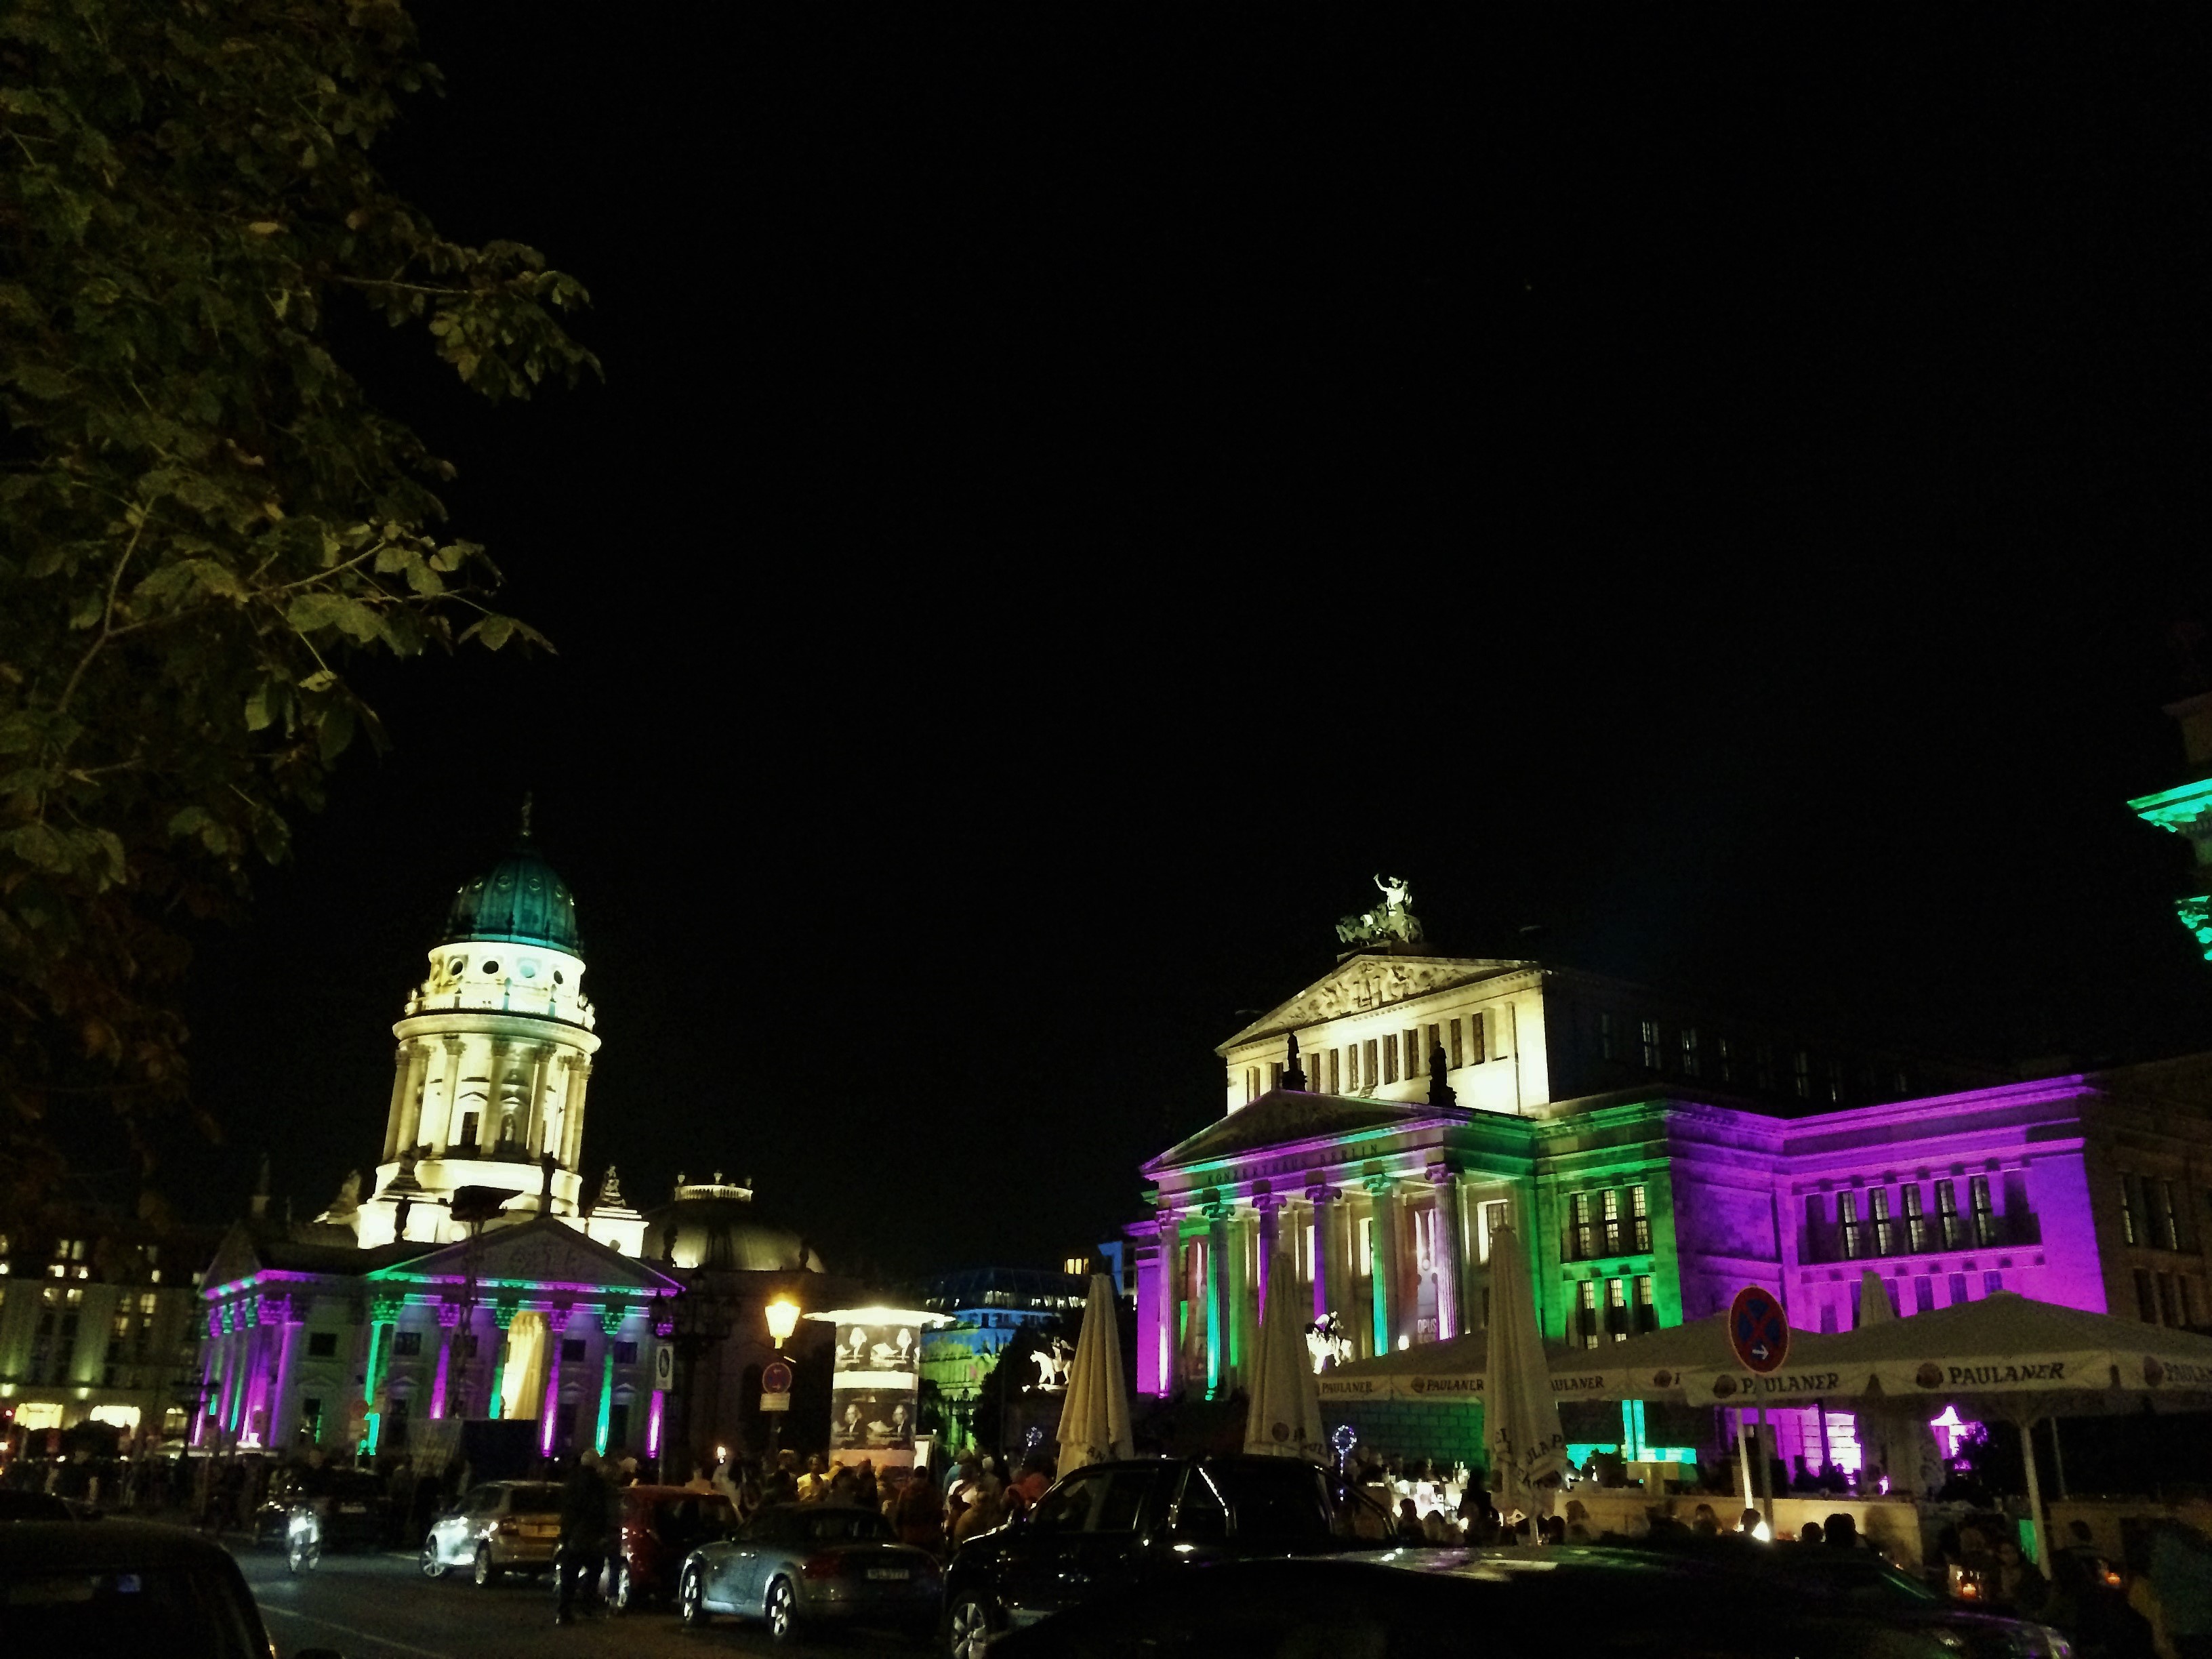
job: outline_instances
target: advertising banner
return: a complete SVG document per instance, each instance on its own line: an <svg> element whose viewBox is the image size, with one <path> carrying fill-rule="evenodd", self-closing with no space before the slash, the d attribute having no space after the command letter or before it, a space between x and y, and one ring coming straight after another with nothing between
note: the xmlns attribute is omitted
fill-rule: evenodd
<svg viewBox="0 0 2212 1659"><path fill-rule="evenodd" d="M830 1453L833 1462L854 1464L867 1459L878 1468L909 1467L915 1460L921 1320L872 1310L874 1317L837 1318L831 1394Z"/></svg>

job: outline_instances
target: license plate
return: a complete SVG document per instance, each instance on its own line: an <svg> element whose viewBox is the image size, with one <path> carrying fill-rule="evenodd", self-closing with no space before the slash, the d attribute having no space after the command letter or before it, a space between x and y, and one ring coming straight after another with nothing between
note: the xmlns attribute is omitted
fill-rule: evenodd
<svg viewBox="0 0 2212 1659"><path fill-rule="evenodd" d="M867 1568L866 1572L867 1579L873 1580L905 1581L910 1577L910 1570L905 1567L880 1566Z"/></svg>

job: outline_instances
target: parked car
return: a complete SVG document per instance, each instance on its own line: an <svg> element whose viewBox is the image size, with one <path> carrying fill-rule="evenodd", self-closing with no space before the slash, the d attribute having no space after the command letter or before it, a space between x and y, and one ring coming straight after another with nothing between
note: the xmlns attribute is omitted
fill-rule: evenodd
<svg viewBox="0 0 2212 1659"><path fill-rule="evenodd" d="M108 1521L92 1526L59 1521L26 1521L0 1528L0 1624L9 1653L34 1654L175 1656L175 1659L270 1659L275 1650L236 1565L220 1547L181 1528L129 1521ZM296 1650L293 1659L341 1659L333 1650Z"/></svg>
<svg viewBox="0 0 2212 1659"><path fill-rule="evenodd" d="M2066 1659L2065 1644L2042 1627L1967 1613L1951 1616L1990 1627L1980 1635L2010 1644L1997 1649L1961 1640L1953 1620L1926 1622L1914 1610L1881 1600L1867 1606L1735 1591L1696 1562L1636 1549L1556 1547L1503 1550L1410 1549L1347 1553L1329 1559L1231 1561L1160 1583L1148 1595L1094 1604L1046 1620L991 1644L992 1659L1225 1659L1291 1652L1403 1659L1462 1652L1542 1652L1565 1644L1593 1659L1958 1659L1961 1652L2007 1652L2020 1659Z"/></svg>
<svg viewBox="0 0 2212 1659"><path fill-rule="evenodd" d="M0 1489L0 1522L51 1521L68 1521L78 1518L64 1500L46 1492Z"/></svg>
<svg viewBox="0 0 2212 1659"><path fill-rule="evenodd" d="M940 1577L936 1561L924 1551L899 1543L889 1523L874 1510L836 1504L777 1504L763 1510L726 1540L708 1542L692 1552L682 1566L678 1603L684 1625L699 1628L723 1613L760 1620L777 1643L791 1640L807 1625L832 1623L895 1626L924 1638L936 1626L940 1598Z"/></svg>
<svg viewBox="0 0 2212 1659"><path fill-rule="evenodd" d="M422 1573L434 1580L453 1569L468 1568L477 1585L489 1588L512 1571L538 1576L551 1570L559 1540L562 1487L556 1483L542 1481L495 1481L475 1486L434 1522L422 1547L420 1559Z"/></svg>
<svg viewBox="0 0 2212 1659"><path fill-rule="evenodd" d="M1334 1526L1327 1474L1316 1465L1296 1459L1237 1455L1098 1463L1075 1471L1043 1493L1028 1517L966 1540L946 1568L944 1631L947 1650L957 1659L978 1659L997 1636L1084 1603L1150 1593L1159 1581L1196 1566L1247 1558L1328 1552L1346 1547Z"/></svg>
<svg viewBox="0 0 2212 1659"><path fill-rule="evenodd" d="M327 1470L287 1471L271 1484L269 1498L255 1511L255 1540L284 1549L292 1571L313 1569L326 1550L377 1549L384 1543L388 1505L380 1481L367 1471Z"/></svg>
<svg viewBox="0 0 2212 1659"><path fill-rule="evenodd" d="M671 1601L675 1597L682 1565L693 1551L708 1542L728 1537L738 1527L738 1518L730 1499L720 1493L702 1493L678 1486L636 1485L620 1490L621 1537L609 1563L605 1599L617 1613L642 1603Z"/></svg>

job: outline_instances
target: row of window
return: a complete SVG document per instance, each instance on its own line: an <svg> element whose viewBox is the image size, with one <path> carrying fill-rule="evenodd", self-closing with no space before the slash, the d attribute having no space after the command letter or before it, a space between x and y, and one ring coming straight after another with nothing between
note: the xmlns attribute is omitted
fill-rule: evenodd
<svg viewBox="0 0 2212 1659"><path fill-rule="evenodd" d="M1771 1094L1783 1091L1785 1073L1787 1091L1800 1100L1839 1104L1847 1098L1847 1077L1843 1058L1832 1055L1818 1060L1810 1049L1800 1048L1779 1055L1771 1042L1745 1042L1725 1035L1709 1035L1691 1024L1668 1029L1656 1018L1628 1019L1606 1009L1595 1012L1595 1047L1599 1059L1610 1061L1637 1060L1644 1070ZM1887 1091L1899 1098L1909 1093L1907 1074L1900 1068L1879 1076L1871 1063L1861 1066L1856 1080L1859 1095L1869 1099ZM1575 1030L1580 1022L1570 1020L1568 1029Z"/></svg>
<svg viewBox="0 0 2212 1659"><path fill-rule="evenodd" d="M1601 1340L1625 1341L1630 1335L1658 1329L1653 1278L1648 1274L1629 1278L1617 1277L1602 1280L1603 1299L1601 1306L1601 1280L1583 1279L1577 1285L1576 1338L1585 1349L1599 1348Z"/></svg>
<svg viewBox="0 0 2212 1659"><path fill-rule="evenodd" d="M2202 1304L2193 1275L2138 1268L2133 1273L2140 1317L2144 1323L2179 1328L2195 1328L2199 1324Z"/></svg>
<svg viewBox="0 0 2212 1659"><path fill-rule="evenodd" d="M1906 1182L1900 1187L1895 1214L1887 1187L1840 1192L1837 1196L1836 1243L1840 1259L1848 1261L1968 1248L1990 1248L2003 1243L1988 1176L1976 1176L1969 1178L1969 1214L1960 1215L1955 1181L1948 1178L1935 1182L1936 1213L1931 1217L1926 1212L1920 1183ZM1815 1195L1808 1201L1816 1211L1820 1200Z"/></svg>
<svg viewBox="0 0 2212 1659"><path fill-rule="evenodd" d="M1477 1010L1463 1018L1455 1018L1301 1056L1307 1090L1334 1094L1364 1091L1426 1075L1431 1054L1442 1048L1451 1069L1485 1062L1490 1056L1486 1015ZM1256 1098L1262 1091L1261 1067L1251 1066L1246 1072L1247 1101ZM1268 1063L1265 1086L1269 1090L1282 1087L1285 1062Z"/></svg>
<svg viewBox="0 0 2212 1659"><path fill-rule="evenodd" d="M1623 1188L1609 1188L1575 1193L1569 1197L1569 1224L1563 1243L1564 1260L1580 1261L1650 1252L1652 1249L1646 1186L1637 1184Z"/></svg>
<svg viewBox="0 0 2212 1659"><path fill-rule="evenodd" d="M2124 1243L2129 1245L2179 1251L2197 1249L2185 1222L2186 1203L2171 1179L2130 1175L2121 1176L2121 1216Z"/></svg>

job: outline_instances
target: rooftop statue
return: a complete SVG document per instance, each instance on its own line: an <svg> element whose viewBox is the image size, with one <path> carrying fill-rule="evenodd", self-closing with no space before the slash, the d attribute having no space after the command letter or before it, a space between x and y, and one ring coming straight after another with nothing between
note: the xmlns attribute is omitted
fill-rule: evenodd
<svg viewBox="0 0 2212 1659"><path fill-rule="evenodd" d="M1384 878L1378 874L1372 878L1382 896L1381 903L1366 912L1342 918L1335 927L1340 942L1351 945L1396 941L1409 944L1419 942L1423 937L1419 922L1410 909L1410 885L1404 878Z"/></svg>

